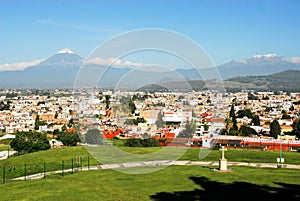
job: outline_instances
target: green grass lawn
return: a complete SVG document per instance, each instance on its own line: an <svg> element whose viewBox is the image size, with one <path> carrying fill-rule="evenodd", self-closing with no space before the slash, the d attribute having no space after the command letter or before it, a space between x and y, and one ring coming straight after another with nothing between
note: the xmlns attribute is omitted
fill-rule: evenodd
<svg viewBox="0 0 300 201"><path fill-rule="evenodd" d="M90 158L90 165L97 165L100 163L88 154L87 150L83 147L65 147L63 148L53 149L49 150L36 152L34 153L11 157L5 160L0 160L0 174L1 176L3 171L2 167L5 166L6 170L6 175L8 179L16 177L23 176L24 174L25 165L26 163L27 174L39 173L44 171L44 161L46 164L46 171L59 170L62 168L62 161L64 161L64 168L67 169L72 167L72 158L74 167L80 166L82 160L82 166L88 166L88 155ZM81 156L81 161L79 160Z"/></svg>
<svg viewBox="0 0 300 201"><path fill-rule="evenodd" d="M0 145L0 151L7 151L9 149L10 150L14 150L12 149L11 149L9 145L1 144Z"/></svg>
<svg viewBox="0 0 300 201"><path fill-rule="evenodd" d="M263 163L276 163L278 158L280 154L279 151L264 151L253 149L255 150L249 149L229 149L225 152L225 156L229 161L236 162L240 162ZM217 150L213 150L209 151L196 148L191 148L180 158L183 160L190 160L195 161L199 160L199 153L201 157L201 151L207 152L209 153L206 157L201 160L206 161L217 161L220 159L221 155L221 151ZM292 151L284 151L282 155L285 160L286 165L287 164L293 164L300 165L300 153Z"/></svg>
<svg viewBox="0 0 300 201"><path fill-rule="evenodd" d="M62 178L59 174L49 176L45 179L28 181L21 181L5 184L1 184L0 192L1 200L107 200L192 200L291 200L298 200L300 196L299 186L300 174L300 170L280 169L248 168L246 167L232 167L233 172L227 173L214 172L211 168L207 167L193 166L170 166L159 171L147 174L127 174L112 170L102 170L83 172L79 172L75 174L69 174Z"/></svg>
<svg viewBox="0 0 300 201"><path fill-rule="evenodd" d="M203 161L218 161L221 156L221 151L217 150L208 150L196 148L192 148L185 150L181 147L173 147L170 151L160 152L165 148L157 147L142 148L140 147L133 148L127 147L115 147L116 149L120 149L121 151L118 155L118 159L110 152L105 153L103 150L108 148L106 147L101 147L102 151L99 151L91 156L85 147L66 147L62 148L44 151L13 157L0 161L0 177L3 171L1 167L5 166L6 170L6 175L8 179L24 175L25 163L27 174L31 174L43 172L44 168L44 161L46 164L46 171L58 170L62 170L62 161L64 161L64 169L68 169L72 167L72 158L74 167L78 167L80 164L80 157L81 155L83 167L88 165L88 156L90 156L90 164L91 166L100 164L101 162L108 163L118 163L143 160L160 160L176 152L184 154L178 159L183 160L187 160L198 161L200 156L208 155L200 160ZM276 163L276 158L279 157L279 151L242 150L229 149L224 153L229 162L246 162L269 163ZM286 164L300 164L300 153L296 152L284 151L283 155ZM94 155L99 161L93 158ZM179 152L183 150L187 152ZM151 157L143 157L147 155ZM125 154L130 153L134 155Z"/></svg>

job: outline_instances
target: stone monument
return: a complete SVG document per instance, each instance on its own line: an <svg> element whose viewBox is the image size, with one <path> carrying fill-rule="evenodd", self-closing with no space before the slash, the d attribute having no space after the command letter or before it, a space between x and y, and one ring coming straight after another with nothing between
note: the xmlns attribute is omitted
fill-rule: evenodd
<svg viewBox="0 0 300 201"><path fill-rule="evenodd" d="M228 150L223 146L222 145L221 149L218 149L222 151L222 157L219 161L219 171L226 172L228 170L227 167L227 160L224 155L226 154L224 152Z"/></svg>

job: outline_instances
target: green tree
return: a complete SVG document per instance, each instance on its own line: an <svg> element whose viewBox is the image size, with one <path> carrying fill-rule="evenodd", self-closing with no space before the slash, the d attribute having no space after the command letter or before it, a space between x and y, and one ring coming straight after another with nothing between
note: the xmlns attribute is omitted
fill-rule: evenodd
<svg viewBox="0 0 300 201"><path fill-rule="evenodd" d="M134 138L132 139L128 139L124 142L124 146L131 147L156 147L160 146L158 141L154 139L150 138L144 139Z"/></svg>
<svg viewBox="0 0 300 201"><path fill-rule="evenodd" d="M249 92L248 95L248 100L258 100L258 97L253 94Z"/></svg>
<svg viewBox="0 0 300 201"><path fill-rule="evenodd" d="M110 100L111 96L109 95L105 95L105 104L106 104L105 108L108 109L109 109L110 104Z"/></svg>
<svg viewBox="0 0 300 201"><path fill-rule="evenodd" d="M276 139L279 137L277 136L281 134L281 128L278 121L277 120L273 120L270 124L270 136L275 138Z"/></svg>
<svg viewBox="0 0 300 201"><path fill-rule="evenodd" d="M178 137L181 138L192 138L192 137L196 130L196 125L195 121L192 120L191 122L187 121L186 124L185 129L178 134Z"/></svg>
<svg viewBox="0 0 300 201"><path fill-rule="evenodd" d="M285 114L282 115L282 119L291 119L291 116L290 115L285 113Z"/></svg>
<svg viewBox="0 0 300 201"><path fill-rule="evenodd" d="M228 135L238 135L238 128L237 123L236 116L234 108L234 104L232 104L231 107L229 115L229 117L226 121L226 128L230 127L228 126L232 124L231 128L230 128L228 133L230 134Z"/></svg>
<svg viewBox="0 0 300 201"><path fill-rule="evenodd" d="M137 118L132 120L135 125L138 125L138 123L146 123L146 120L142 117L137 117Z"/></svg>
<svg viewBox="0 0 300 201"><path fill-rule="evenodd" d="M202 125L204 126L204 130L207 131L208 131L209 127L209 125L207 124Z"/></svg>
<svg viewBox="0 0 300 201"><path fill-rule="evenodd" d="M244 110L240 110L237 112L237 116L238 118L242 118L246 116L247 117L251 119L253 118L253 114L251 110L250 109L246 109Z"/></svg>
<svg viewBox="0 0 300 201"><path fill-rule="evenodd" d="M130 99L128 104L130 112L132 113L130 114L134 114L136 109L136 107L134 101L131 99Z"/></svg>
<svg viewBox="0 0 300 201"><path fill-rule="evenodd" d="M232 124L234 125L229 129L229 135L232 135L237 136L239 134L237 125L236 124Z"/></svg>
<svg viewBox="0 0 300 201"><path fill-rule="evenodd" d="M40 123L39 125L40 120L39 119L39 115L37 115L35 119L35 123L34 126L35 124L34 128L35 130L39 130L39 127Z"/></svg>
<svg viewBox="0 0 300 201"><path fill-rule="evenodd" d="M64 124L61 129L62 131L66 131L67 129L66 125Z"/></svg>
<svg viewBox="0 0 300 201"><path fill-rule="evenodd" d="M55 112L55 114L54 118L57 119L58 117L58 112Z"/></svg>
<svg viewBox="0 0 300 201"><path fill-rule="evenodd" d="M296 120L293 124L293 129L292 133L297 136L298 139L300 139L300 119L296 119Z"/></svg>
<svg viewBox="0 0 300 201"><path fill-rule="evenodd" d="M86 143L91 144L102 144L103 142L103 137L100 130L96 129L90 129L92 130L88 130L86 134Z"/></svg>
<svg viewBox="0 0 300 201"><path fill-rule="evenodd" d="M76 146L78 142L80 142L81 141L78 134L77 133L69 132L62 131L62 132L57 133L57 139L61 141L65 146Z"/></svg>
<svg viewBox="0 0 300 201"><path fill-rule="evenodd" d="M239 135L244 136L249 136L253 134L257 134L257 132L255 130L248 126L242 125L239 131Z"/></svg>
<svg viewBox="0 0 300 201"><path fill-rule="evenodd" d="M10 143L10 146L15 150L19 152L19 154L22 154L36 152L42 150L46 150L50 148L50 145L46 135L35 131L23 132L24 131L15 133L15 137L16 136Z"/></svg>
<svg viewBox="0 0 300 201"><path fill-rule="evenodd" d="M253 124L255 126L260 126L260 120L259 115L254 115L252 119L251 124Z"/></svg>

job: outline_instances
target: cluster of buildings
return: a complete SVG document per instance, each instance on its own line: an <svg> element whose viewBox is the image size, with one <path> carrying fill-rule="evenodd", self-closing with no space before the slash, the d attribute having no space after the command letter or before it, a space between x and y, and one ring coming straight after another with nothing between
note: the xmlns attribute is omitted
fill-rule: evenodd
<svg viewBox="0 0 300 201"><path fill-rule="evenodd" d="M0 92L0 103L3 105L9 105L9 109L0 106L0 130L1 135L23 131L37 130L41 132L53 132L55 129L60 130L64 127L68 128L77 125L77 130L84 134L92 127L96 127L112 137L116 135L119 137L139 137L159 135L167 135L175 137L187 128L187 125L193 123L196 127L193 137L198 138L204 135L215 133L219 133L228 126L226 120L229 116L230 109L233 103L236 112L240 110L250 109L254 115L260 116L260 126L251 125L251 119L245 117L237 118L238 126L245 125L249 125L259 133L268 134L270 130L270 124L274 119L278 120L283 132L289 132L293 130L293 122L299 117L300 111L300 93L283 93L275 94L272 92L254 92L244 91L236 93L218 93L210 91L188 92L156 92L152 93L144 92L107 91L89 90L72 93L62 90L53 94L53 90L49 95L22 95L22 93L14 91L15 95L12 97L5 96L10 91ZM37 116L40 123L37 129L36 124Z"/></svg>

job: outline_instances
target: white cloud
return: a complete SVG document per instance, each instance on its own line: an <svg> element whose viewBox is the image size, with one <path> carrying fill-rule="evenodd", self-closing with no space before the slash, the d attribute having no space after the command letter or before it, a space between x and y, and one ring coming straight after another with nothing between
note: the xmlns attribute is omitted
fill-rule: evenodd
<svg viewBox="0 0 300 201"><path fill-rule="evenodd" d="M40 63L46 59L39 59L41 60L36 60L28 62L23 62L7 64L0 64L0 72L5 71L16 71L25 70L27 67L34 66Z"/></svg>
<svg viewBox="0 0 300 201"><path fill-rule="evenodd" d="M140 62L136 63L138 62L124 61L124 62L117 58L109 58L105 59L98 57L94 57L96 58L91 58L86 61L86 64L101 65L107 66L122 67L131 67L140 68L144 67L153 66L150 64L144 64Z"/></svg>
<svg viewBox="0 0 300 201"><path fill-rule="evenodd" d="M80 30L89 31L98 31L98 28L94 26L91 26L83 24L76 24L66 23L62 23L50 20L45 19L41 19L37 21L39 23L45 25L58 27L63 28L68 28Z"/></svg>
<svg viewBox="0 0 300 201"><path fill-rule="evenodd" d="M300 57L292 57L286 60L290 62L292 62L290 63L300 64Z"/></svg>

